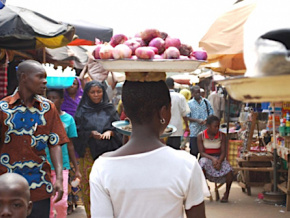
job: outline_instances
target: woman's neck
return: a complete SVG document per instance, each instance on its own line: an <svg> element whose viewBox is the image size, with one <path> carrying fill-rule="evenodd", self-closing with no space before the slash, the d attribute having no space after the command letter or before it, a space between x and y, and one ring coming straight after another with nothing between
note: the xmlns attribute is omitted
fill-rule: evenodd
<svg viewBox="0 0 290 218"><path fill-rule="evenodd" d="M214 138L216 134L209 131L207 131L207 133L210 138Z"/></svg>
<svg viewBox="0 0 290 218"><path fill-rule="evenodd" d="M76 97L76 93L72 93L74 94L69 94L70 98L71 97L74 101Z"/></svg>

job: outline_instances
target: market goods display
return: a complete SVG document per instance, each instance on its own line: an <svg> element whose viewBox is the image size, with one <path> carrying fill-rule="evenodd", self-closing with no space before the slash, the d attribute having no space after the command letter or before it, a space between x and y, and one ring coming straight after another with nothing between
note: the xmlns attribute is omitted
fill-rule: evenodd
<svg viewBox="0 0 290 218"><path fill-rule="evenodd" d="M205 61L207 58L207 53L203 48L199 48L195 50L189 45L183 44L180 39L169 35L156 29L147 29L137 34L133 37L129 37L123 34L117 34L112 37L109 43L99 44L96 48L93 53L95 59L130 59L135 60L170 59L193 60L198 60Z"/></svg>

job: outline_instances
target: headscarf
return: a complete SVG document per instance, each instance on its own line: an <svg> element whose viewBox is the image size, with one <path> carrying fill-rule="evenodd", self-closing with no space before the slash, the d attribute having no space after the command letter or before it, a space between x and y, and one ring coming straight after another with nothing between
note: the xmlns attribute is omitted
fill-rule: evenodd
<svg viewBox="0 0 290 218"><path fill-rule="evenodd" d="M81 98L83 94L83 90L82 88L80 79L77 77L76 77L78 84L78 89L75 96L75 99L74 99L70 97L68 92L67 89L65 89L64 94L64 100L62 104L61 109L62 110L73 116L74 116L75 113L80 102Z"/></svg>
<svg viewBox="0 0 290 218"><path fill-rule="evenodd" d="M83 95L75 114L75 119L78 133L78 137L74 143L76 152L82 157L84 156L85 150L88 146L90 148L91 154L94 159L106 152L114 150L118 148L122 145L122 139L121 134L117 132L115 128L112 126L112 122L120 120L115 108L113 104L109 103L109 99L105 90L105 88L100 82L96 81L90 81L85 86ZM101 102L97 104L92 101L91 100L88 94L91 88L96 86L102 88L103 92L103 97ZM90 137L91 131L95 130L102 134L103 133L108 130L114 131L114 136L109 140L98 140Z"/></svg>
<svg viewBox="0 0 290 218"><path fill-rule="evenodd" d="M187 89L182 89L181 91L180 89L180 94L182 94L185 98L188 102L189 101L191 97L191 92Z"/></svg>
<svg viewBox="0 0 290 218"><path fill-rule="evenodd" d="M99 111L107 107L109 107L113 106L110 102L109 104L109 99L104 86L103 84L97 81L90 81L85 85L84 92L76 112L76 114L79 110L81 108L85 109L87 112L94 111ZM102 88L103 92L103 97L101 102L97 104L91 101L90 97L89 97L88 93L92 87L96 87L95 86Z"/></svg>

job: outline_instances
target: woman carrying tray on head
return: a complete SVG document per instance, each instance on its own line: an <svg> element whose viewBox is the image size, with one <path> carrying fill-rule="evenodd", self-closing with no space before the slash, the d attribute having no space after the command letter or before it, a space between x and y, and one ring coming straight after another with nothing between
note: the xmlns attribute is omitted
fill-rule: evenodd
<svg viewBox="0 0 290 218"><path fill-rule="evenodd" d="M188 218L196 217L200 218L205 216L204 197L209 194L205 179L201 169L195 157L184 151L175 150L167 146L160 141L159 137L167 126L171 117L171 103L169 91L164 81L153 82L153 81L147 82L149 78L145 78L145 82L138 82L126 81L123 86L122 99L127 116L130 118L132 125L132 131L130 140L123 146L115 151L104 154L95 161L90 177L91 199L91 211L92 217L114 217L137 218L159 217L169 218L184 217L184 207Z"/></svg>
<svg viewBox="0 0 290 218"><path fill-rule="evenodd" d="M92 81L85 84L84 92L75 115L76 126L77 126L78 137L75 142L75 149L80 157L79 164L80 162L80 170L83 176L83 180L81 184L81 190L87 215L90 218L90 208L89 204L90 200L89 198L90 194L89 183L89 176L94 160L104 153L110 151L112 151L118 148L122 145L122 137L112 125L112 122L119 120L119 117L114 106L110 102L103 86L100 82Z"/></svg>
<svg viewBox="0 0 290 218"><path fill-rule="evenodd" d="M233 180L233 172L232 168L229 163L225 160L226 152L226 145L225 143L226 139L225 134L219 131L220 121L218 117L212 115L207 118L206 122L207 126L207 129L200 133L197 138L199 153L200 151L201 158L199 162L201 166L204 171L206 177L209 181L219 183L226 183L226 191L220 202L224 203L228 202L228 198L230 190L231 185Z"/></svg>

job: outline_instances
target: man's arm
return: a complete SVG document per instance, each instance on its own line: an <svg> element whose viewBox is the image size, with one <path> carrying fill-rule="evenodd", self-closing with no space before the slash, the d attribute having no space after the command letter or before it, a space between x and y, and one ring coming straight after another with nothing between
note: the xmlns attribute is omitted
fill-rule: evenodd
<svg viewBox="0 0 290 218"><path fill-rule="evenodd" d="M56 180L54 184L53 196L54 195L55 195L57 191L58 195L56 199L55 198L55 203L61 200L63 195L63 176L62 172L63 168L62 153L61 146L57 145L53 146L50 146L50 154L52 163L55 169L56 175Z"/></svg>
<svg viewBox="0 0 290 218"><path fill-rule="evenodd" d="M197 119L189 117L187 117L188 119L188 121L193 122L195 122L199 124L203 124L204 125L206 121L205 121L201 119Z"/></svg>

